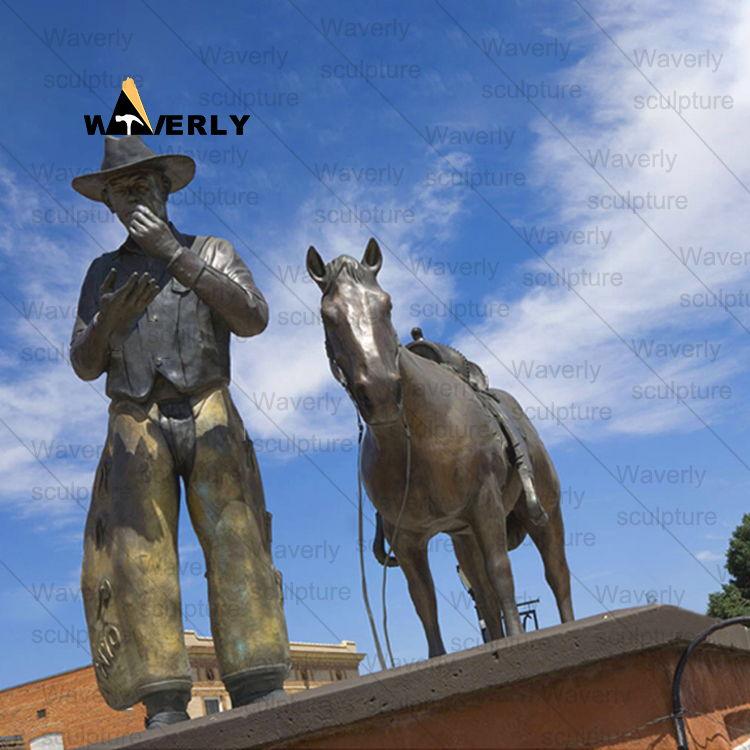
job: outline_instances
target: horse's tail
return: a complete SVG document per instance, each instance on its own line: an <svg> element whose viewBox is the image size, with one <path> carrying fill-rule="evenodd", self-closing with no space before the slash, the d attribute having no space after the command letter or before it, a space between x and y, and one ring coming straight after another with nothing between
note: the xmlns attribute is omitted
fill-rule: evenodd
<svg viewBox="0 0 750 750"><path fill-rule="evenodd" d="M397 567L399 564L394 555L387 555L385 547L385 537L383 527L383 522L380 513L376 511L376 526L375 537L373 543L373 552L376 558L381 565L387 565L389 567Z"/></svg>

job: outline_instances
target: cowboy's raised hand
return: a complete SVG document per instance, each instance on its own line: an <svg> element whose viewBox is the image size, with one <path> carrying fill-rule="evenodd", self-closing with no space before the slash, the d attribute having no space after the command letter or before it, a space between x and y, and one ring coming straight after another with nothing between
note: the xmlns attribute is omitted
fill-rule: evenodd
<svg viewBox="0 0 750 750"><path fill-rule="evenodd" d="M127 331L157 296L160 290L158 283L147 272L139 276L137 272L133 273L125 284L115 291L116 270L112 268L100 288L100 324L105 330L115 333Z"/></svg>
<svg viewBox="0 0 750 750"><path fill-rule="evenodd" d="M179 243L174 237L168 225L151 211L147 206L139 204L131 215L128 230L132 237L144 251L156 258L167 262L171 259L180 247Z"/></svg>

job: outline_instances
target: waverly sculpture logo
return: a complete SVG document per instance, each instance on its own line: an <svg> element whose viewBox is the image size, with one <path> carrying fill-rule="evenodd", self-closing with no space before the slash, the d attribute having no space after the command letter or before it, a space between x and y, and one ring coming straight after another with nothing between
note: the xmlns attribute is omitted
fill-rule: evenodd
<svg viewBox="0 0 750 750"><path fill-rule="evenodd" d="M89 136L98 131L107 135L149 135L154 133L133 78L128 77L122 84L122 89L108 125L106 131L103 131L103 123L100 115L96 115L92 118L88 115L84 116Z"/></svg>
<svg viewBox="0 0 750 750"><path fill-rule="evenodd" d="M133 78L128 77L122 84L122 89L106 130L101 115L83 115L88 135L100 135L120 136L161 134L162 130L168 135L227 135L228 129L219 127L219 116L215 114L209 116L192 114L187 116L179 115L160 115L155 129L152 127ZM244 135L244 126L251 115L247 114L241 116L230 115L236 135ZM183 120L187 124L183 128Z"/></svg>

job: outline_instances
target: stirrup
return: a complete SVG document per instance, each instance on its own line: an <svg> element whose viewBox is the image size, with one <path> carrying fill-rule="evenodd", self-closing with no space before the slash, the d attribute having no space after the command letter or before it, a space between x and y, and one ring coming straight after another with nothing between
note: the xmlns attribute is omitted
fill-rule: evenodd
<svg viewBox="0 0 750 750"><path fill-rule="evenodd" d="M525 470L519 470L523 489L526 499L526 503L531 521L536 525L540 526L545 524L549 521L549 517L541 503L536 492L532 478Z"/></svg>

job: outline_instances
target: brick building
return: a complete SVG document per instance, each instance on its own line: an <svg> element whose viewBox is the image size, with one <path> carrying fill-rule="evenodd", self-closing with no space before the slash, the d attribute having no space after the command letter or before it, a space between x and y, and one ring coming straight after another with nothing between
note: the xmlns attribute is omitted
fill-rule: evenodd
<svg viewBox="0 0 750 750"><path fill-rule="evenodd" d="M0 691L0 750L27 748L31 750L64 750L142 731L144 727L145 712L141 703L125 711L112 711L100 696L91 665ZM325 644L291 643L293 670L284 688L289 694L357 676L364 655L357 653L354 641L344 641L337 645ZM194 683L193 696L187 710L192 718L231 709L230 698L221 682L212 639L199 636L193 631L185 631L185 639Z"/></svg>

